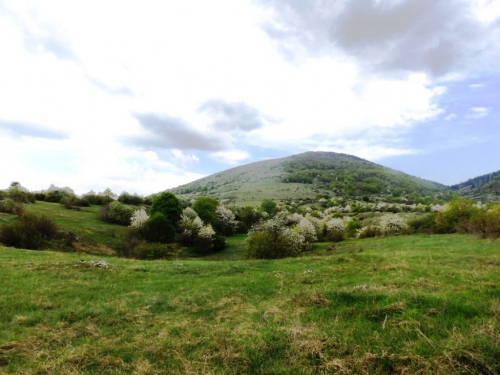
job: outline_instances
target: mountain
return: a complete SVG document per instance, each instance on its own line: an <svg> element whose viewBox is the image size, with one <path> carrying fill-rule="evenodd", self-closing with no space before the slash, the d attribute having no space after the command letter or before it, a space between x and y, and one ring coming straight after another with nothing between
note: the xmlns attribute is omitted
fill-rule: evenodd
<svg viewBox="0 0 500 375"><path fill-rule="evenodd" d="M496 171L491 173L476 177L450 187L451 190L466 197L477 200L492 201L496 201L500 200L500 171Z"/></svg>
<svg viewBox="0 0 500 375"><path fill-rule="evenodd" d="M313 201L320 195L331 197L354 197L390 195L396 197L411 195L415 197L422 196L432 196L446 192L447 188L443 185L408 175L402 172L391 169L354 156L331 152L308 152L283 158L260 161L226 170L170 190L180 197L188 200L203 195L209 195L236 205L257 205L264 199L271 199L279 201L294 201L306 203Z"/></svg>

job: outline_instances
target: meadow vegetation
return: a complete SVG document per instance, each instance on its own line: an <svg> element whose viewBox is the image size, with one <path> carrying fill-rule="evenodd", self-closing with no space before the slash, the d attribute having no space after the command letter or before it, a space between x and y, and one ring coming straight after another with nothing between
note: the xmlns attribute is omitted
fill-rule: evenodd
<svg viewBox="0 0 500 375"><path fill-rule="evenodd" d="M0 288L5 291L0 297L0 373L225 373L229 374L252 373L489 373L500 373L500 241L500 205L481 203L431 190L424 197L418 192L346 197L321 193L307 202L265 199L257 206L232 206L211 196L199 196L187 202L168 192L145 198L124 193L118 196L109 190L78 197L67 188L32 194L15 182L0 194L0 243L16 249L0 247ZM49 251L27 251L18 249L41 249Z"/></svg>
<svg viewBox="0 0 500 375"><path fill-rule="evenodd" d="M299 257L277 260L197 260L143 261L106 257L107 267L95 267L93 255L0 249L0 286L4 292L0 296L0 373L89 373L173 373L262 374L365 373L494 374L500 372L500 272L500 247L497 241L481 240L469 235L399 236L346 241L333 245L326 243L316 244L311 251Z"/></svg>

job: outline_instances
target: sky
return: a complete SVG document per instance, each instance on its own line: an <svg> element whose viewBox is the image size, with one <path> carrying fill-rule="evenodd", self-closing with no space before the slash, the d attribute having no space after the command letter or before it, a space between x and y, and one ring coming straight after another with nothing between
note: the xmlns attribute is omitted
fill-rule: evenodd
<svg viewBox="0 0 500 375"><path fill-rule="evenodd" d="M78 194L109 188L117 193L153 194L243 164L310 151L333 151L354 155L409 174L449 185L500 169L500 0L231 0L53 1L0 0L0 190L17 181L33 192L51 186L70 187Z"/></svg>

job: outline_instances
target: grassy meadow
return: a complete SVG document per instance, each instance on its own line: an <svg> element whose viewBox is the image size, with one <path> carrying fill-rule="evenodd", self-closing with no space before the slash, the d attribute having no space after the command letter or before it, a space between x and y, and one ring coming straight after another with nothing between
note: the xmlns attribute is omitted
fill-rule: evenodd
<svg viewBox="0 0 500 375"><path fill-rule="evenodd" d="M94 254L0 249L0 374L108 374L125 373L148 374L303 374L357 373L495 374L500 372L500 242L455 235L405 236L346 241L336 244L316 244L313 250L300 257L280 260L243 260L244 236L229 238L229 247L221 253L202 259L180 259L168 261L141 261ZM82 228L81 236L87 229L95 235L115 230L115 236L121 236L120 227L96 221L96 227ZM109 268L94 267L89 261L102 259L109 263ZM66 220L55 213L55 220ZM77 214L97 215L91 211ZM37 210L45 205L36 203Z"/></svg>

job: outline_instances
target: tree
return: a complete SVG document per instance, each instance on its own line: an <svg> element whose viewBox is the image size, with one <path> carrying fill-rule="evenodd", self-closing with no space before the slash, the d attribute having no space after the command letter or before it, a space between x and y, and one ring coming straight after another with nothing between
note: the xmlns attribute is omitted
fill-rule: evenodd
<svg viewBox="0 0 500 375"><path fill-rule="evenodd" d="M267 213L270 216L272 216L276 213L277 209L277 204L273 201L269 199L264 199L261 203L261 209L262 211Z"/></svg>
<svg viewBox="0 0 500 375"><path fill-rule="evenodd" d="M155 212L157 213L152 214L148 220L144 223L142 231L146 240L150 242L161 243L169 243L174 241L175 237L175 228L171 222L166 216L159 212Z"/></svg>
<svg viewBox="0 0 500 375"><path fill-rule="evenodd" d="M177 197L173 193L169 192L163 192L155 197L152 203L150 210L150 214L161 213L174 225L180 220L182 212L182 207L181 203Z"/></svg>
<svg viewBox="0 0 500 375"><path fill-rule="evenodd" d="M210 224L213 228L217 228L218 221L216 213L216 210L220 203L217 199L208 196L204 196L196 199L192 206L192 208L198 215L205 224Z"/></svg>
<svg viewBox="0 0 500 375"><path fill-rule="evenodd" d="M114 200L118 197L117 196L115 193L114 194L110 188L106 188L104 192L101 194L104 195L106 197L110 198Z"/></svg>

